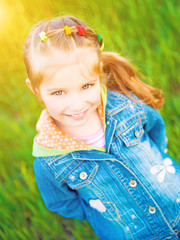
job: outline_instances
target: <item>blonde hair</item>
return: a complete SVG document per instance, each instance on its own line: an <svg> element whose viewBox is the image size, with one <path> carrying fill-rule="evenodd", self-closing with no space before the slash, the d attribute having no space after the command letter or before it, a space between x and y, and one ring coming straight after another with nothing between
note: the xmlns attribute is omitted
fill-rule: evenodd
<svg viewBox="0 0 180 240"><path fill-rule="evenodd" d="M39 58L48 57L52 50L58 50L62 52L69 53L78 48L89 48L93 49L97 56L94 62L94 58L86 58L89 59L92 73L98 74L101 80L105 78L105 83L108 89L109 89L123 93L127 95L135 101L137 101L131 95L132 92L145 103L157 109L163 107L164 99L162 91L140 81L134 68L128 60L120 56L119 54L111 52L102 52L100 48L104 42L102 40L99 44L97 34L82 21L72 16L64 16L56 18L47 21L42 21L33 27L25 42L24 51L24 59L28 77L31 83L32 90L41 102L42 100L39 91L40 84L42 83L45 66ZM84 36L78 36L76 26L80 26L78 25L85 27L86 31ZM41 40L39 34L43 31L46 33L47 38L43 43ZM70 35L66 35L64 28L66 25L70 27L72 31ZM103 70L101 73L100 62L103 62ZM89 64L88 59L87 61L87 67Z"/></svg>

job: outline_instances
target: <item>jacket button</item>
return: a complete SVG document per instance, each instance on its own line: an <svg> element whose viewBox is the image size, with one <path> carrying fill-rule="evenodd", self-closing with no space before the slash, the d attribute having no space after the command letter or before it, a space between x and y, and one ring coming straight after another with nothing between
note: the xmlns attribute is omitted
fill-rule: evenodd
<svg viewBox="0 0 180 240"><path fill-rule="evenodd" d="M176 229L174 230L177 235L178 233L180 232Z"/></svg>
<svg viewBox="0 0 180 240"><path fill-rule="evenodd" d="M109 125L109 121L107 121L107 125Z"/></svg>
<svg viewBox="0 0 180 240"><path fill-rule="evenodd" d="M131 179L129 183L130 186L132 187L136 187L137 185L137 181Z"/></svg>
<svg viewBox="0 0 180 240"><path fill-rule="evenodd" d="M156 210L154 207L150 206L149 207L149 213L153 214L157 211Z"/></svg>
<svg viewBox="0 0 180 240"><path fill-rule="evenodd" d="M140 134L140 132L136 131L135 132L135 137L137 137L138 138Z"/></svg>
<svg viewBox="0 0 180 240"><path fill-rule="evenodd" d="M87 177L87 173L85 172L81 172L79 176L81 178L79 179L85 180Z"/></svg>
<svg viewBox="0 0 180 240"><path fill-rule="evenodd" d="M176 201L178 202L176 203L180 203L180 197L178 197Z"/></svg>

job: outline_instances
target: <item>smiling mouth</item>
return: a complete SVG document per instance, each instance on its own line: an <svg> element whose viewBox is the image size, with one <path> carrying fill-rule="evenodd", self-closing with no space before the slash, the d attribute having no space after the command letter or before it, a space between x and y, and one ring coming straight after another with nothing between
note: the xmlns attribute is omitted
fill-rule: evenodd
<svg viewBox="0 0 180 240"><path fill-rule="evenodd" d="M71 114L73 115L66 114L66 116L76 120L84 118L84 117L88 110L85 110L84 112L76 114Z"/></svg>

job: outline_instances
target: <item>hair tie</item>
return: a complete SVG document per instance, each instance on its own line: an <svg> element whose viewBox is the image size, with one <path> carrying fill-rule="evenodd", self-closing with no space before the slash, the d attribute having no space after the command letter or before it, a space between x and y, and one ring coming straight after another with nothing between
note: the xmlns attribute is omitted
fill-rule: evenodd
<svg viewBox="0 0 180 240"><path fill-rule="evenodd" d="M76 27L78 31L78 35L80 36L84 36L86 32L86 30L84 26L76 26ZM104 47L104 42L100 34L98 33L96 33L96 34L98 38L98 42L100 46L100 50L103 51ZM41 41L42 42L43 42L48 38L45 32L43 31L42 30L39 34ZM70 35L72 31L71 32L71 27L70 27L66 25L66 26L62 28L65 30L66 35Z"/></svg>
<svg viewBox="0 0 180 240"><path fill-rule="evenodd" d="M98 43L99 43L101 47L100 48L101 52L104 48L104 42L100 34L98 33L95 34L98 36Z"/></svg>
<svg viewBox="0 0 180 240"><path fill-rule="evenodd" d="M78 35L81 36L85 35L86 31L85 27L83 26L76 26L76 27L78 30Z"/></svg>
<svg viewBox="0 0 180 240"><path fill-rule="evenodd" d="M44 42L47 38L46 33L43 31L42 30L39 34L41 41Z"/></svg>
<svg viewBox="0 0 180 240"><path fill-rule="evenodd" d="M65 29L66 35L70 35L71 33L71 27L70 27L66 25L67 26L63 27L64 31Z"/></svg>
<svg viewBox="0 0 180 240"><path fill-rule="evenodd" d="M101 35L98 33L95 34L98 36L98 42L100 45L100 43L102 39Z"/></svg>

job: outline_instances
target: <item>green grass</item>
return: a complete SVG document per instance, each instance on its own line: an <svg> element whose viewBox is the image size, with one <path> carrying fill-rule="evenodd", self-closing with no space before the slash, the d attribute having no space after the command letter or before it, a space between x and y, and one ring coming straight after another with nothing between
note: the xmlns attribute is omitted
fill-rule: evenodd
<svg viewBox="0 0 180 240"><path fill-rule="evenodd" d="M104 38L105 46L104 51L115 51L128 58L143 75L146 82L163 90L165 97L165 104L161 112L165 120L169 143L168 152L174 159L180 163L179 143L180 135L180 69L179 65L180 59L179 51L180 29L178 25L180 21L180 6L177 0L166 1L162 0L122 0L118 1L100 0L94 1L72 0L61 1L49 0L30 1L20 0L0 0L0 41L1 45L0 72L0 81L1 85L0 92L1 115L0 122L1 145L0 156L1 163L0 172L1 187L0 208L1 217L0 226L0 239L7 240L21 239L26 240L36 239L47 240L93 240L98 239L95 235L88 222L64 218L57 214L49 212L44 205L34 179L33 167L32 146L33 139L36 133L35 126L41 110L37 101L25 85L26 74L23 62L23 47L24 41L32 25L43 19L63 14L73 15L83 20Z"/></svg>

